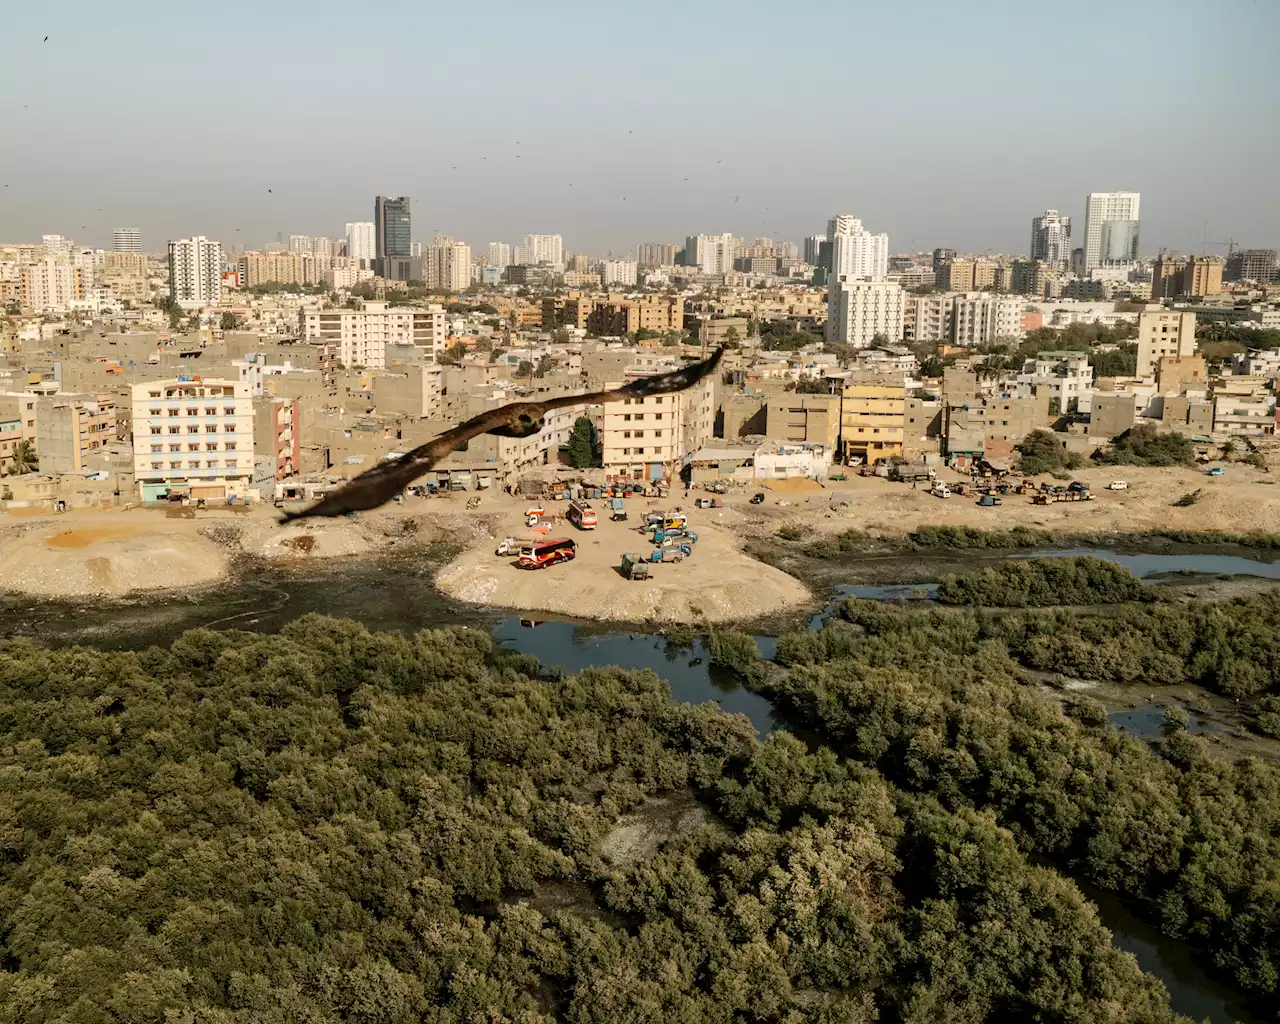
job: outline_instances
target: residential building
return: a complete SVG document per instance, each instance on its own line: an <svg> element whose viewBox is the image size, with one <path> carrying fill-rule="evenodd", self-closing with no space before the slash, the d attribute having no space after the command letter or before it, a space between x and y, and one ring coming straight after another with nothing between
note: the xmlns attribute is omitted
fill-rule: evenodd
<svg viewBox="0 0 1280 1024"><path fill-rule="evenodd" d="M296 253L313 253L313 240L311 236L301 235L289 235L288 251Z"/></svg>
<svg viewBox="0 0 1280 1024"><path fill-rule="evenodd" d="M1069 269L1071 245L1071 230L1070 217L1059 213L1057 210L1049 209L1042 214L1033 218L1030 251L1030 259L1042 261L1055 269L1062 271Z"/></svg>
<svg viewBox="0 0 1280 1024"><path fill-rule="evenodd" d="M35 312L62 311L70 309L73 303L84 298L84 292L82 271L68 260L46 256L21 268L21 302L24 307Z"/></svg>
<svg viewBox="0 0 1280 1024"><path fill-rule="evenodd" d="M825 445L828 450L835 450L838 444L841 424L841 395L807 394L791 391L769 397L766 402L764 434L771 439L788 442Z"/></svg>
<svg viewBox="0 0 1280 1024"><path fill-rule="evenodd" d="M1152 311L1139 314L1136 375L1141 378L1154 377L1160 359L1166 357L1188 357L1195 354L1196 344L1195 335L1196 317L1194 312Z"/></svg>
<svg viewBox="0 0 1280 1024"><path fill-rule="evenodd" d="M1051 404L1055 404L1058 414L1089 413L1093 394L1093 371L1087 352L1071 351L1039 352L1035 358L1025 360L1017 379L1021 389L1031 394L1043 390L1048 392Z"/></svg>
<svg viewBox="0 0 1280 1024"><path fill-rule="evenodd" d="M1100 192L1089 194L1086 199L1085 237L1083 249L1084 273L1108 262L1124 262L1136 260L1138 256L1140 194L1136 192Z"/></svg>
<svg viewBox="0 0 1280 1024"><path fill-rule="evenodd" d="M685 265L696 268L698 273L709 275L720 276L732 271L735 257L736 241L731 232L719 235L700 235L687 237L684 250Z"/></svg>
<svg viewBox="0 0 1280 1024"><path fill-rule="evenodd" d="M133 228L122 228L113 230L113 238L112 251L119 253L142 253L142 243L140 230Z"/></svg>
<svg viewBox="0 0 1280 1024"><path fill-rule="evenodd" d="M444 235L437 235L430 246L425 249L423 258L422 279L427 288L448 290L454 292L462 292L471 285L471 255L469 246Z"/></svg>
<svg viewBox="0 0 1280 1024"><path fill-rule="evenodd" d="M714 419L715 378L710 376L682 393L640 397L604 404L599 435L602 448L602 464L608 476L628 479L653 480L675 476L686 453L701 445L710 435L706 410L710 410L711 423ZM654 372L656 368L646 367L627 371L623 381L611 381L611 387ZM684 421L687 409L691 423L687 430ZM704 429L707 437L698 440Z"/></svg>
<svg viewBox="0 0 1280 1024"><path fill-rule="evenodd" d="M941 275L944 267L956 257L957 253L955 249L945 248L938 248L933 251L931 261L932 268L936 275Z"/></svg>
<svg viewBox="0 0 1280 1024"><path fill-rule="evenodd" d="M254 452L257 460L271 459L273 480L280 481L300 471L300 424L298 399L267 395L252 398Z"/></svg>
<svg viewBox="0 0 1280 1024"><path fill-rule="evenodd" d="M345 225L346 257L359 261L357 266L362 269L372 268L377 258L377 238L374 222L347 222Z"/></svg>
<svg viewBox="0 0 1280 1024"><path fill-rule="evenodd" d="M1184 256L1161 249L1152 265L1152 299L1175 298L1180 292L1182 284L1182 275L1188 261Z"/></svg>
<svg viewBox="0 0 1280 1024"><path fill-rule="evenodd" d="M612 285L619 285L633 287L637 284L638 267L636 262L624 260L605 260L600 263L602 283L606 288Z"/></svg>
<svg viewBox="0 0 1280 1024"><path fill-rule="evenodd" d="M293 284L318 284L326 281L328 275L335 265L335 258L317 256L310 253L278 252L246 252L237 257L236 263L240 287L247 288L266 283Z"/></svg>
<svg viewBox="0 0 1280 1024"><path fill-rule="evenodd" d="M531 266L542 264L549 264L555 266L563 266L564 262L563 240L559 234L526 234L523 245L517 247L515 263L520 265Z"/></svg>
<svg viewBox="0 0 1280 1024"><path fill-rule="evenodd" d="M214 501L246 498L254 471L253 404L247 382L196 377L143 382L131 387L135 478L143 501L154 501L177 495Z"/></svg>
<svg viewBox="0 0 1280 1024"><path fill-rule="evenodd" d="M865 348L882 341L897 342L903 337L903 293L901 287L894 282L849 280L834 276L829 285L826 339L831 342L842 342L858 348Z"/></svg>
<svg viewBox="0 0 1280 1024"><path fill-rule="evenodd" d="M331 345L336 349L340 363L349 368L382 369L386 367L386 345L391 344L408 344L427 350L435 357L443 354L445 345L445 313L440 305L425 308L391 307L384 301L367 301L362 309L308 307L299 311L299 333L306 343Z"/></svg>
<svg viewBox="0 0 1280 1024"><path fill-rule="evenodd" d="M825 235L815 234L804 239L803 256L805 263L815 267L821 266L822 244L828 240Z"/></svg>
<svg viewBox="0 0 1280 1024"><path fill-rule="evenodd" d="M169 241L168 249L170 276L170 295L180 307L191 309L219 304L222 292L222 249L219 243L202 236Z"/></svg>
<svg viewBox="0 0 1280 1024"><path fill-rule="evenodd" d="M874 234L864 229L861 221L849 215L839 215L828 224L831 229L832 259L831 274L836 278L844 280L884 281L888 270L888 236L884 233Z"/></svg>
<svg viewBox="0 0 1280 1024"><path fill-rule="evenodd" d="M639 267L646 268L666 266L671 266L675 264L676 253L680 250L677 245L664 243L643 243L637 246L637 262Z"/></svg>
<svg viewBox="0 0 1280 1024"><path fill-rule="evenodd" d="M1216 395L1213 400L1213 428L1215 433L1237 436L1270 436L1276 433L1276 398L1273 394L1258 398L1252 398L1230 395Z"/></svg>
<svg viewBox="0 0 1280 1024"><path fill-rule="evenodd" d="M571 327L600 336L620 336L634 333L641 328L660 332L684 331L684 304L681 296L651 296L629 300L615 294L602 298L569 291L568 296L544 299L541 312L541 325L545 331L561 327Z"/></svg>
<svg viewBox="0 0 1280 1024"><path fill-rule="evenodd" d="M904 439L906 392L904 384L883 384L859 383L845 386L840 397L841 443L844 460L847 464L876 463L885 459L901 457Z"/></svg>
<svg viewBox="0 0 1280 1024"><path fill-rule="evenodd" d="M910 330L904 330L904 340L942 343L951 341L953 333L954 296L938 293L922 295L906 295L905 301L912 314L904 318L904 328L910 324Z"/></svg>
<svg viewBox="0 0 1280 1024"><path fill-rule="evenodd" d="M1157 389L1160 394L1181 394L1188 391L1204 391L1207 386L1207 367L1204 358L1198 355L1180 357L1176 356L1163 356L1158 359L1155 373Z"/></svg>
<svg viewBox="0 0 1280 1024"><path fill-rule="evenodd" d="M1192 257L1182 271L1181 295L1199 297L1217 294L1223 291L1223 261L1216 258Z"/></svg>
<svg viewBox="0 0 1280 1024"><path fill-rule="evenodd" d="M1049 421L1049 394L1047 390L1037 390L1032 395L1016 396L1009 394L973 397L958 401L948 397L944 414L944 446L948 461L955 465L964 466L981 459L999 465L1008 465L1013 457L1014 449L1031 431L1045 427Z"/></svg>
<svg viewBox="0 0 1280 1024"><path fill-rule="evenodd" d="M0 478L14 473L15 450L26 438L21 417L12 407L12 403L0 402Z"/></svg>
<svg viewBox="0 0 1280 1024"><path fill-rule="evenodd" d="M396 367L396 372L387 372L374 378L373 383L374 405L379 413L389 413L427 419L442 418L443 368L433 361L421 364Z"/></svg>
<svg viewBox="0 0 1280 1024"><path fill-rule="evenodd" d="M411 201L409 196L394 197L376 196L375 201L375 247L379 275L395 280L408 280L409 278L394 277L388 270L401 271L403 265L397 262L412 260L411 218Z"/></svg>
<svg viewBox="0 0 1280 1024"><path fill-rule="evenodd" d="M952 341L959 346L977 347L994 343L998 338L1021 339L1025 333L1022 323L1023 300L1016 297L986 292L972 292L954 296L952 316Z"/></svg>
<svg viewBox="0 0 1280 1024"><path fill-rule="evenodd" d="M1259 284L1266 284L1274 282L1277 276L1277 251L1273 249L1248 249L1230 254L1224 267L1224 279L1233 282L1247 281Z"/></svg>
<svg viewBox="0 0 1280 1024"><path fill-rule="evenodd" d="M509 244L497 241L488 243L486 250L486 266L504 269L512 264L512 249Z"/></svg>
<svg viewBox="0 0 1280 1024"><path fill-rule="evenodd" d="M36 403L36 448L41 472L49 474L75 474L85 472L88 454L116 441L116 407L114 399L104 396L55 395L39 398Z"/></svg>

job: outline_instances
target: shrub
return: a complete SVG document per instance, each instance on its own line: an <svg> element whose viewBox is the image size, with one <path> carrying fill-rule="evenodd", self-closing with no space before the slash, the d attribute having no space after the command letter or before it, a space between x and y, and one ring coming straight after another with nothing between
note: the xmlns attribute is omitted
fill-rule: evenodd
<svg viewBox="0 0 1280 1024"><path fill-rule="evenodd" d="M940 525L921 527L907 536L916 548L927 549L951 548L958 549L1010 549L1039 547L1054 543L1054 536L1049 531L1020 526L1005 530L991 530L962 526Z"/></svg>
<svg viewBox="0 0 1280 1024"><path fill-rule="evenodd" d="M798 541L812 533L812 527L807 524L801 523L789 523L784 525L777 530L776 535L781 539L789 541Z"/></svg>
<svg viewBox="0 0 1280 1024"><path fill-rule="evenodd" d="M1185 494L1171 504L1175 507L1187 507L1195 505L1201 498L1203 494L1203 490L1198 488Z"/></svg>
<svg viewBox="0 0 1280 1024"><path fill-rule="evenodd" d="M947 575L939 582L937 597L942 603L996 607L1044 607L1048 606L1105 604L1152 599L1152 592L1127 570L1110 562L1088 556L1076 558L1017 560L963 575Z"/></svg>
<svg viewBox="0 0 1280 1024"><path fill-rule="evenodd" d="M1096 456L1094 460L1107 465L1165 466L1192 465L1195 459L1195 449L1189 438L1174 432L1160 432L1155 426L1148 424L1139 424L1116 438L1111 449Z"/></svg>

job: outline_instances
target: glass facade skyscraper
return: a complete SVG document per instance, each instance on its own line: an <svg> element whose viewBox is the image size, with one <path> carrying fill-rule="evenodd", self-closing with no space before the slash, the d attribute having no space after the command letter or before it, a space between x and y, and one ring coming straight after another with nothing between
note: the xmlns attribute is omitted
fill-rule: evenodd
<svg viewBox="0 0 1280 1024"><path fill-rule="evenodd" d="M376 252L378 259L393 258L409 259L411 255L411 235L410 196L390 197L378 196L375 200L375 216Z"/></svg>

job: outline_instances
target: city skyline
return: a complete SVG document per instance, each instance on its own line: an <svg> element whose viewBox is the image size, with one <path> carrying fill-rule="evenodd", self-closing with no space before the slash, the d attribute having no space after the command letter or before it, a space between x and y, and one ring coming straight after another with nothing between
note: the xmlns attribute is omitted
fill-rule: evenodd
<svg viewBox="0 0 1280 1024"><path fill-rule="evenodd" d="M1083 197L1090 191L1131 188L1144 194L1142 252L1199 249L1207 220L1210 239L1271 246L1280 236L1280 208L1268 200L1269 170L1280 157L1276 133L1264 131L1280 76L1265 47L1280 33L1280 5L1228 0L1211 11L1170 0L1154 20L1140 6L1074 7L1069 16L1000 2L974 14L927 2L908 11L843 4L804 18L757 4L684 6L658 2L643 19L605 8L582 20L499 2L481 12L399 10L396 34L351 32L347 9L331 4L166 8L162 19L69 0L54 27L31 4L13 11L0 44L0 88L6 150L18 155L0 187L0 233L6 240L56 232L109 249L113 227L137 226L153 252L169 239L205 234L230 248L283 232L338 236L344 222L369 220L371 195L413 196L415 241L443 233L476 245L554 230L576 251L628 253L641 241L719 232L800 240L821 230L831 210L854 209L903 252L937 247L1014 252L1025 249L1028 217L1051 208L1084 225ZM139 53L165 84L147 115L156 123L184 123L216 93L219 124L236 125L217 146L163 141L139 152L135 134L107 118L84 118L82 105L101 73L93 57L108 48ZM378 105L358 89L278 118L262 107L261 83L314 74L312 54L340 53L347 64L377 66L400 102ZM1109 64L1107 89L1127 97L1123 115L1085 115L1069 79L1041 73L1046 65L1079 66L1078 49L1096 41L1084 26L1105 16L1110 38L1128 38L1154 58ZM803 88L757 92L744 104L715 89L734 75L751 74L750 52L799 53L827 34L871 40L857 69L841 61L814 61L791 73ZM938 118L937 97L982 63L1002 68L1005 128L1025 134L1020 146L995 148L963 119ZM1153 159L1198 118L1232 141L1216 188L1173 161ZM540 45L565 55L539 83L537 114L511 109L525 55ZM580 82L625 71L629 60L650 70L644 88L585 96ZM1164 104L1157 86L1170 67L1199 86L1185 104ZM444 37L458 41L423 66L414 57L417 40ZM572 47L557 29L572 19L575 37L620 40L607 49ZM868 103L860 84L875 76L894 97L891 104ZM341 145L306 155L336 130L341 125ZM1234 53L1231 77L1213 55L1222 48ZM710 104L697 115L679 99L696 95ZM467 86L452 103L439 100L460 80ZM226 75L229 60L255 73ZM681 33L663 27L678 12Z"/></svg>

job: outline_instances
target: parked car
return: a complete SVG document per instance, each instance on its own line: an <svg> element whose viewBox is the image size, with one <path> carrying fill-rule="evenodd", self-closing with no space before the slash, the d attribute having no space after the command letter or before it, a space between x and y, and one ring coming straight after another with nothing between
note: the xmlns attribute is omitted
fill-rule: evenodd
<svg viewBox="0 0 1280 1024"><path fill-rule="evenodd" d="M978 502L979 506L987 507L998 506L1002 504L1002 499L989 493L982 495Z"/></svg>
<svg viewBox="0 0 1280 1024"><path fill-rule="evenodd" d="M1207 470L1207 475L1212 476L1221 476L1225 475L1225 471L1223 467L1215 467Z"/></svg>
<svg viewBox="0 0 1280 1024"><path fill-rule="evenodd" d="M952 493L949 487L944 482L937 482L930 493L939 498L949 499Z"/></svg>
<svg viewBox="0 0 1280 1024"><path fill-rule="evenodd" d="M1127 490L1129 486L1127 481L1117 480L1111 482L1108 486L1108 490L1117 491Z"/></svg>
<svg viewBox="0 0 1280 1024"><path fill-rule="evenodd" d="M765 496L763 492L758 492L751 497L750 502L752 504L762 504L765 500Z"/></svg>
<svg viewBox="0 0 1280 1024"><path fill-rule="evenodd" d="M1081 481L1072 481L1068 486L1068 491L1083 491L1087 490L1087 486Z"/></svg>

